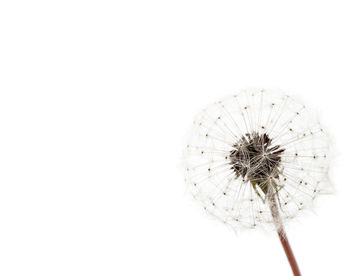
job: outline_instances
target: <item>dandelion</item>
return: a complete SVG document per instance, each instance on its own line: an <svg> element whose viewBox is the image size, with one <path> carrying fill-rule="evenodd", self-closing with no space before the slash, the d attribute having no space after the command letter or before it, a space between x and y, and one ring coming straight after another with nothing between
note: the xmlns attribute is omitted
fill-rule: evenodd
<svg viewBox="0 0 350 276"><path fill-rule="evenodd" d="M195 119L189 141L185 151L186 180L194 197L199 201L208 213L235 229L263 227L273 225L276 229L295 276L300 274L299 269L288 241L283 224L293 218L303 210L311 206L314 200L318 195L329 191L328 170L328 162L329 140L326 133L312 112L308 111L305 106L279 91L251 90L245 90L233 96L228 97L209 106L201 111Z"/></svg>

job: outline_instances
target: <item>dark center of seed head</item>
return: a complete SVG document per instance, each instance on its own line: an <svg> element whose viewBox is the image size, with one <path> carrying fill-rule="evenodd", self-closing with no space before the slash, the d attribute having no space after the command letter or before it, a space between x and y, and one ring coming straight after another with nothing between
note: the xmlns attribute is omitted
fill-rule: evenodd
<svg viewBox="0 0 350 276"><path fill-rule="evenodd" d="M254 185L258 183L266 182L269 179L277 179L279 176L279 168L281 161L281 155L285 150L278 145L272 147L272 140L266 133L262 134L255 132L243 135L233 146L233 150L230 153L230 160L232 165L231 169L234 170L236 177L241 177L249 181Z"/></svg>

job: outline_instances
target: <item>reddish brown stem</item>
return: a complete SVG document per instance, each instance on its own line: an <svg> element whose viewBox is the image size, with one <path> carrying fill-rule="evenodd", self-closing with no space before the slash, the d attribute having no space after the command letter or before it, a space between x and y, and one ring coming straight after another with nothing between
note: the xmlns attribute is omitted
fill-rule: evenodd
<svg viewBox="0 0 350 276"><path fill-rule="evenodd" d="M271 212L278 235L286 255L289 262L294 275L295 276L301 276L301 274L297 263L290 245L285 231L282 222L279 212L275 197L274 195L273 195L269 197L270 208Z"/></svg>

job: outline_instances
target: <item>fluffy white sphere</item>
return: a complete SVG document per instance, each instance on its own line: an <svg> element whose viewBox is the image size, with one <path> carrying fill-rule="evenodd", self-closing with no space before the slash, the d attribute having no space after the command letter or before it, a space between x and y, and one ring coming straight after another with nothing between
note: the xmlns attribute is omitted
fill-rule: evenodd
<svg viewBox="0 0 350 276"><path fill-rule="evenodd" d="M222 221L234 227L246 227L251 228L273 222L263 186L254 185L254 177L262 174L273 180L265 185L273 183L280 215L282 220L290 219L297 215L299 211L311 205L318 194L328 190L330 184L328 178L328 166L329 138L313 113L308 111L305 106L279 91L257 90L252 89L241 91L237 94L218 101L206 107L196 116L184 156L186 175L186 180L195 198L200 201L206 211ZM252 143L254 134L257 138L259 145L252 145L257 149L251 154L252 147L243 145ZM261 141L262 137L268 137L269 141ZM268 164L264 158L271 159Z"/></svg>

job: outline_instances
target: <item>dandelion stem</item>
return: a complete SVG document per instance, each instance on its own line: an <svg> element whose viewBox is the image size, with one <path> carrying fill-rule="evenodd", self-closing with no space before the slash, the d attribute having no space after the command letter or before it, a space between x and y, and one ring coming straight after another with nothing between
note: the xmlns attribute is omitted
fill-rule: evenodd
<svg viewBox="0 0 350 276"><path fill-rule="evenodd" d="M275 195L270 195L269 198L269 203L271 212L276 228L279 238L284 250L293 272L294 276L301 276L301 274L296 260L293 253L292 249L290 245L285 231L283 225L279 212L276 200Z"/></svg>

